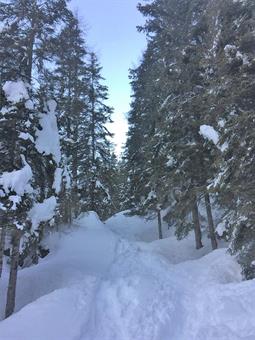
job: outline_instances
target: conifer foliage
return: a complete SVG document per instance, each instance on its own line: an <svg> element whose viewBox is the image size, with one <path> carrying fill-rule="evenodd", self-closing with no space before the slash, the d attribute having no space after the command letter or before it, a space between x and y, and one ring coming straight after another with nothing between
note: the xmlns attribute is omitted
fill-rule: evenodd
<svg viewBox="0 0 255 340"><path fill-rule="evenodd" d="M254 258L253 184L253 162L254 66L255 51L254 46L255 5L253 1L167 0L156 0L139 4L138 8L146 19L144 26L138 29L147 35L148 45L139 66L131 72L131 84L134 91L129 119L130 128L125 152L127 176L126 184L128 195L125 199L126 207L147 216L163 209L165 221L176 226L176 235L181 238L193 229L195 233L196 247L202 248L202 227L206 226L213 248L217 248L217 244L220 237L230 240L230 249L233 254L237 254L246 277L250 278L255 276Z"/></svg>
<svg viewBox="0 0 255 340"><path fill-rule="evenodd" d="M0 159L0 273L2 273L4 255L10 253L10 272L5 317L11 316L15 308L15 297L18 267L38 263L38 258L46 255L48 251L41 244L42 238L50 231L59 228L61 224L68 224L81 213L92 209L106 219L113 211L111 184L114 176L112 170L116 165L113 160L110 134L106 125L111 122L112 109L106 105L108 94L101 73L101 68L95 54L88 52L84 36L77 19L67 7L67 2L63 0L52 0L48 1L38 0L17 0L0 2Z"/></svg>

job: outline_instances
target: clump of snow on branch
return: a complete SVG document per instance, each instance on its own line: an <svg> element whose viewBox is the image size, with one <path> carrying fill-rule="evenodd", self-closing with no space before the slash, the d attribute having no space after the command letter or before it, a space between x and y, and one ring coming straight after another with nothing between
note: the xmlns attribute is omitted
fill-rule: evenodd
<svg viewBox="0 0 255 340"><path fill-rule="evenodd" d="M29 110L33 110L34 108L34 104L31 100L27 100L25 103L25 107Z"/></svg>
<svg viewBox="0 0 255 340"><path fill-rule="evenodd" d="M97 180L95 184L95 187L99 189L101 188L106 194L107 196L109 200L110 198L109 190L102 184L100 180Z"/></svg>
<svg viewBox="0 0 255 340"><path fill-rule="evenodd" d="M200 133L204 138L210 140L208 141L212 141L216 146L218 144L219 140L219 135L217 131L211 126L207 125L204 125L200 126Z"/></svg>
<svg viewBox="0 0 255 340"><path fill-rule="evenodd" d="M218 224L216 228L217 235L218 234L221 238L224 234L225 231L226 233L226 223L224 222L222 222Z"/></svg>
<svg viewBox="0 0 255 340"><path fill-rule="evenodd" d="M51 196L51 197L46 199L41 203L36 203L30 211L29 210L28 216L31 221L32 225L32 230L36 230L42 222L45 222L49 221L54 217L57 204L56 198L55 196Z"/></svg>
<svg viewBox="0 0 255 340"><path fill-rule="evenodd" d="M11 172L4 172L0 177L0 184L3 188L6 194L13 191L14 192L20 196L22 196L26 193L30 193L32 192L32 188L30 184L30 182L33 176L32 170L30 166L26 161L24 156L22 154L22 160L24 164L23 168L19 170L15 170Z"/></svg>
<svg viewBox="0 0 255 340"><path fill-rule="evenodd" d="M28 100L29 98L27 87L23 81L19 80L20 81L7 81L3 86L3 90L8 101L13 103L17 103L23 100Z"/></svg>
<svg viewBox="0 0 255 340"><path fill-rule="evenodd" d="M12 205L11 210L15 210L17 209L17 205L21 203L22 198L18 195L12 195L8 197L10 198L9 199L12 203Z"/></svg>
<svg viewBox="0 0 255 340"><path fill-rule="evenodd" d="M71 187L71 179L70 172L67 166L64 166L63 173L62 175L65 188L68 189L72 188Z"/></svg>
<svg viewBox="0 0 255 340"><path fill-rule="evenodd" d="M172 156L168 156L168 161L167 159L166 165L167 167L171 167L175 164L175 160Z"/></svg>
<svg viewBox="0 0 255 340"><path fill-rule="evenodd" d="M40 153L48 155L52 155L57 164L59 164L61 158L60 143L59 133L58 128L55 110L56 110L56 102L53 100L51 100L46 103L46 113L42 113L40 119L40 125L43 130L37 130L36 135L37 139L36 140L36 148Z"/></svg>
<svg viewBox="0 0 255 340"><path fill-rule="evenodd" d="M57 168L55 171L54 178L53 189L55 190L56 194L59 194L61 190L62 176L62 172L64 171L60 168Z"/></svg>
<svg viewBox="0 0 255 340"><path fill-rule="evenodd" d="M241 60L244 65L249 65L249 59L247 55L240 52L235 45L234 45L229 44L225 46L224 49L225 54L229 62L231 62L236 58L240 60Z"/></svg>
<svg viewBox="0 0 255 340"><path fill-rule="evenodd" d="M208 140L214 143L217 147L217 148L223 152L228 148L228 143L225 142L224 144L220 145L219 146L219 141L220 139L219 134L212 126L208 125L202 125L200 126L200 130L199 132L202 137L203 135L203 138Z"/></svg>
<svg viewBox="0 0 255 340"><path fill-rule="evenodd" d="M29 140L34 143L34 139L32 135L31 137L31 134L22 132L19 134L19 138L25 140Z"/></svg>

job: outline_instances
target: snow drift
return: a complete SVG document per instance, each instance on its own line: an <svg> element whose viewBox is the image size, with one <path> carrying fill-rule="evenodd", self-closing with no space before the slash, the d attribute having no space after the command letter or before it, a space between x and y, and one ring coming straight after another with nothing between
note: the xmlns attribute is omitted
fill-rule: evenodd
<svg viewBox="0 0 255 340"><path fill-rule="evenodd" d="M156 222L146 222L140 218L127 216L120 214L103 224L94 212L80 216L75 223L73 231L61 236L54 234L46 241L52 250L50 255L36 266L20 271L17 302L17 313L0 324L1 339L8 340L161 340L208 340L219 339L224 340L255 339L255 281L242 282L239 267L234 258L227 254L224 248L208 254L200 253L201 258L190 260L196 252L190 245L195 241L189 237L186 241L186 246L190 243L184 257L173 258L164 256L166 252L166 244L181 254L184 244L180 243L172 236L164 240L145 243L141 241L140 229L143 230L144 239L151 239ZM164 233L170 233L164 225Z"/></svg>

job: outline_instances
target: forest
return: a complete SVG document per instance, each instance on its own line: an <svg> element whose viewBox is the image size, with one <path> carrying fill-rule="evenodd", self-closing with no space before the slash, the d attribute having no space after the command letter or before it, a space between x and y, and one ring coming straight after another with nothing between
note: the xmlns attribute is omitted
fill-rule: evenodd
<svg viewBox="0 0 255 340"><path fill-rule="evenodd" d="M129 70L129 78L132 89L128 119L129 129L121 157L116 156L110 128L113 110L108 103L109 93L98 56L87 44L87 34L65 0L13 0L0 2L0 283L1 306L4 320L16 312L19 272L38 267L51 256L51 247L44 241L53 235L67 234L83 221L96 225L94 214L118 235L124 236L112 222L115 215L119 224L137 223L134 234L147 233L145 225L149 225L159 243L167 241L170 234L176 240L171 244L179 255L186 252L186 239L192 246L192 260L208 253L212 260L206 266L215 265L213 255L218 254L228 269L238 265L242 284L254 284L255 272L255 187L254 179L255 159L255 6L254 0L153 0L140 2L136 7L144 18L144 24L136 29L147 38L147 46L138 64ZM229 338L222 333L165 333L146 334L133 332L122 334L98 333L99 325L95 332L78 337L45 336L41 339L60 340L82 339L91 340L170 340L255 339L255 333L228 333ZM104 247L110 240L100 224L97 228L100 235L94 246L102 251L101 260L107 257ZM97 237L89 234L77 256L82 257L91 246ZM33 340L36 338L6 336L2 340ZM255 329L254 316L246 328ZM78 236L71 246L80 249ZM151 268L164 272L160 265ZM249 293L255 291L252 285Z"/></svg>

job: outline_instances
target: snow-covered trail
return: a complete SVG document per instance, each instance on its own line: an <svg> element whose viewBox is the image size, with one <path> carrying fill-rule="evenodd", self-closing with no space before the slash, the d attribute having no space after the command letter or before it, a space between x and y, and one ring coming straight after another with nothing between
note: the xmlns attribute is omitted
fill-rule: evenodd
<svg viewBox="0 0 255 340"><path fill-rule="evenodd" d="M193 237L178 243L173 236L161 241L152 242L157 237L154 222L147 223L137 218L126 217L121 213L103 225L94 214L76 221L80 228L60 239L53 238L48 241L54 251L37 266L20 271L17 302L18 312L8 319L0 323L0 339L7 340L169 340L255 340L255 281L241 282L240 270L234 259L225 253L224 248L205 255L208 247L198 252L193 249ZM171 262L171 252L175 254ZM166 258L167 249L169 245L169 251Z"/></svg>

